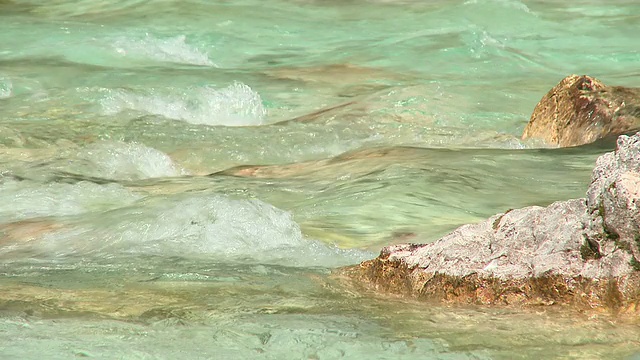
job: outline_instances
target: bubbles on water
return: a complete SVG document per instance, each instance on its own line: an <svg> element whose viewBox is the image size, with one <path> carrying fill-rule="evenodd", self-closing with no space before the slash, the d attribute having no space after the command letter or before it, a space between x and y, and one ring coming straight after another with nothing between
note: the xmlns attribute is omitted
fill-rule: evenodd
<svg viewBox="0 0 640 360"><path fill-rule="evenodd" d="M195 47L186 43L186 36L182 35L171 38L160 39L147 34L143 39L135 39L122 37L116 40L113 45L114 49L119 55L129 57L137 57L149 59L157 61L206 66L216 66L209 58L207 53L203 52Z"/></svg>
<svg viewBox="0 0 640 360"><path fill-rule="evenodd" d="M13 89L13 85L11 81L8 77L0 76L0 99L4 99L8 98L12 96Z"/></svg>
<svg viewBox="0 0 640 360"><path fill-rule="evenodd" d="M138 143L129 143L110 141L105 141L92 144L81 151L78 155L78 159L83 160L91 165L88 172L92 175L103 178L126 180L131 180L149 178L181 176L189 173L187 171L174 164L171 158L166 154L160 151Z"/></svg>
<svg viewBox="0 0 640 360"><path fill-rule="evenodd" d="M179 94L160 94L154 90L147 94L143 94L123 89L109 91L109 96L101 101L106 114L112 115L128 110L138 111L162 116L171 119L183 121L194 124L237 126L262 125L267 112L262 102L260 95L245 84L237 82L220 90L209 86L189 89Z"/></svg>
<svg viewBox="0 0 640 360"><path fill-rule="evenodd" d="M469 45L469 50L472 56L477 59L484 58L501 53L505 48L505 39L500 40L493 36L485 30L475 29L469 34L467 41Z"/></svg>

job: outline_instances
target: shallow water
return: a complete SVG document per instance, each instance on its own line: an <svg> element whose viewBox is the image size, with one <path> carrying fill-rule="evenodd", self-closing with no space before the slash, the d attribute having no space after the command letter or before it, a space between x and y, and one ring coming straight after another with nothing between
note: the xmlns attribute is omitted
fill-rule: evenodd
<svg viewBox="0 0 640 360"><path fill-rule="evenodd" d="M534 106L547 90L568 73L591 74L610 84L635 86L640 82L636 34L640 5L630 1L586 2L487 0L450 1L194 1L56 1L0 0L0 356L11 359L90 357L136 359L207 358L323 359L344 358L488 359L539 358L640 358L640 334L637 322L604 315L589 317L560 309L453 308L435 304L422 304L353 290L331 275L331 269L374 257L381 246L402 241L431 242L456 227L508 209L583 196L595 158L607 148L593 146L562 150L518 139Z"/></svg>

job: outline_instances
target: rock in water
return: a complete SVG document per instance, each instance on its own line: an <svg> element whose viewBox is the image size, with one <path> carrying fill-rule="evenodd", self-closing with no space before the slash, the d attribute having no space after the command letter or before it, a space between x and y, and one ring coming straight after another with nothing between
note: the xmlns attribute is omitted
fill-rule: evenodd
<svg viewBox="0 0 640 360"><path fill-rule="evenodd" d="M377 258L344 270L347 275L382 291L454 303L497 304L571 304L583 309L600 308L635 311L640 297L640 186L640 133L633 136L619 136L617 149L598 158L587 193L587 198L556 202L546 207L533 206L509 211L494 216L481 223L462 226L434 243L394 245L384 248Z"/></svg>
<svg viewBox="0 0 640 360"><path fill-rule="evenodd" d="M551 144L563 147L575 146L590 143L607 136L624 134L640 128L640 89L632 88L607 86L595 78L588 76L571 75L563 79L544 96L536 106L524 131L522 139L533 138L540 138Z"/></svg>

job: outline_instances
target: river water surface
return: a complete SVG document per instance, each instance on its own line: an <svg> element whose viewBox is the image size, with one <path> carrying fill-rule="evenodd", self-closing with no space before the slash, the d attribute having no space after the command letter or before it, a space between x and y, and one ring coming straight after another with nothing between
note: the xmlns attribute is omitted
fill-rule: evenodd
<svg viewBox="0 0 640 360"><path fill-rule="evenodd" d="M640 7L635 1L398 0L342 1L282 0L196 1L0 0L0 359L68 359L78 357L107 359L387 359L640 358L640 327L636 321L547 309L466 308L424 304L352 290L331 276L332 269L375 257L382 246L397 242L430 242L463 223L475 222L507 209L584 196L595 158L608 149L596 146L555 150L540 142L521 142L520 135L536 102L563 77L572 73L593 75L612 85L640 85L638 28Z"/></svg>

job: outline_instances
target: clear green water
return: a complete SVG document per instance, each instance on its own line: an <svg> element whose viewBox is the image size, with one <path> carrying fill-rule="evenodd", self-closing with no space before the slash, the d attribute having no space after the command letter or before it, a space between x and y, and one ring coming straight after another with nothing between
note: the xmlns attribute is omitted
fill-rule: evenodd
<svg viewBox="0 0 640 360"><path fill-rule="evenodd" d="M0 357L8 359L67 359L77 357L137 359L374 359L638 358L640 330L636 321L579 315L554 309L520 310L445 307L356 292L330 276L331 269L374 257L382 245L404 241L431 242L455 227L512 208L583 196L594 161L604 148L548 149L542 144L518 140L536 102L556 82L570 73L591 74L610 84L637 86L640 82L637 30L640 6L632 1L592 1L573 4L562 1L232 1L33 1L0 1Z"/></svg>

